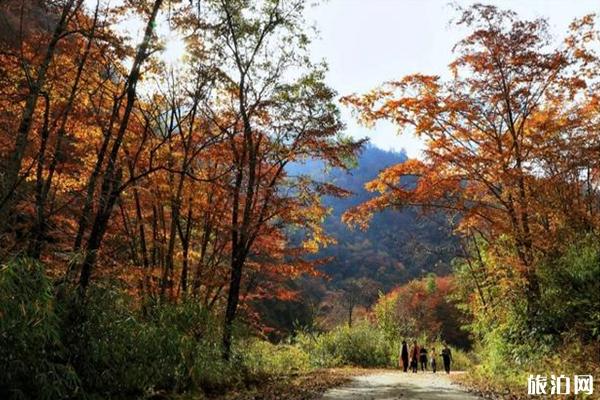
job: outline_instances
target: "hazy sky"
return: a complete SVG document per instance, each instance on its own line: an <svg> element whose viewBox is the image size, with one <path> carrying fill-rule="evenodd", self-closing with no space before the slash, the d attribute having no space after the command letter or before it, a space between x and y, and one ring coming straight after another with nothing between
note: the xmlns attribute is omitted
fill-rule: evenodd
<svg viewBox="0 0 600 400"><path fill-rule="evenodd" d="M330 0L309 10L309 20L315 23L320 32L320 39L313 43L313 56L326 59L329 65L328 83L342 95L365 92L388 80L398 79L408 74L419 72L428 74L447 75L447 64L453 59L452 47L466 33L449 24L450 19L456 16L453 8L447 0ZM524 18L548 17L552 32L561 38L572 19L593 12L600 11L600 2L596 0L498 0L480 2L494 4L502 8L512 9ZM357 125L347 108L343 114L349 133L359 137L369 136L373 144L386 149L405 149L410 157L418 156L422 145L418 140L410 135L398 135L395 128L389 124L380 124L371 130ZM473 1L457 1L462 6L470 5Z"/></svg>

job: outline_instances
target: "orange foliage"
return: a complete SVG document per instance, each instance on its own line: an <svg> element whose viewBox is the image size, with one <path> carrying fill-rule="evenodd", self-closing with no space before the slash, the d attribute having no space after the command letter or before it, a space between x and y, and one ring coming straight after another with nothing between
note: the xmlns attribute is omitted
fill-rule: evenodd
<svg viewBox="0 0 600 400"><path fill-rule="evenodd" d="M492 246L505 237L514 249L515 258L508 257L504 261L513 266L534 294L537 289L533 262L539 254L547 254L576 232L597 228L599 223L598 182L599 114L597 37L592 16L575 21L563 45L556 45L550 40L545 19L520 21L514 13L483 5L476 5L463 11L460 23L472 29L472 33L455 46L457 57L450 65L452 79L445 81L436 76L412 75L361 96L349 96L343 100L356 110L363 122L370 124L382 119L392 121L402 130L411 130L425 141L424 158L388 168L365 187L379 195L346 213L344 220L349 224L365 227L373 213L388 208L416 206L424 210L441 209L459 217L457 231L465 235L476 234ZM404 177L417 177L416 184L407 185Z"/></svg>
<svg viewBox="0 0 600 400"><path fill-rule="evenodd" d="M469 345L459 326L464 322L464 316L456 307L452 298L455 283L453 277L443 277L431 276L419 280L415 280L394 289L380 299L379 303L392 303L394 308L394 318L402 331L416 337L423 335L432 340L439 339L461 346Z"/></svg>
<svg viewBox="0 0 600 400"><path fill-rule="evenodd" d="M156 27L166 13L166 0L145 0L118 6L98 2L96 9L88 9L82 0L67 0L46 5L39 1L0 1L5 24L0 31L0 236L2 258L23 254L43 260L51 274L79 286L82 294L90 281L102 277L118 277L134 295L177 301L189 296L208 307L223 307L235 279L233 300L270 296L290 300L296 294L285 289L284 280L305 274L317 276L320 260L308 261L303 257L333 242L320 226L328 211L320 202L321 195L346 195L342 189L304 177L287 176L286 164L312 158L340 167L355 154L361 143L340 138L341 123L333 102L335 93L323 83L323 70L307 61L297 81L290 81L282 75L289 65L299 66L295 55L283 50L279 65L259 61L269 36L289 29L286 45L302 52L305 38L290 27L301 20L302 3L274 5L273 13L287 16L251 22L264 33L250 36L241 25L227 25L231 13L245 14L226 2L203 7L201 14L190 2L168 2L170 23L188 38L189 55L188 62L170 70L159 60L162 48ZM141 41L133 44L116 34L113 27L133 15L146 26ZM240 34L238 46L255 47L256 54L222 54ZM22 28L23 35L12 34Z"/></svg>

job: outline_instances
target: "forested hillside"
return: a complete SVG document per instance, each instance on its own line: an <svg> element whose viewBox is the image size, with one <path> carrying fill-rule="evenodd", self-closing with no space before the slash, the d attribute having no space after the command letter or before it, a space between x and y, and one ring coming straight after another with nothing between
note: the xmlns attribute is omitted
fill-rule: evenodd
<svg viewBox="0 0 600 400"><path fill-rule="evenodd" d="M331 285L336 288L344 279L368 277L374 280L381 285L381 289L388 290L397 285L430 272L442 275L450 273L450 261L456 254L456 243L452 236L448 216L439 214L423 214L416 209L388 210L376 215L366 231L349 228L341 219L343 212L375 196L364 188L365 184L375 178L379 172L392 165L404 162L407 158L403 152L386 151L373 146L366 146L358 158L354 167L348 171L335 168L327 170L319 163L315 162L292 166L291 173L307 173L352 192L350 196L343 198L325 197L323 201L324 205L331 208L331 213L324 222L324 230L338 242L323 249L317 255L334 258L322 267L331 279ZM405 178L408 183L415 180L411 178Z"/></svg>

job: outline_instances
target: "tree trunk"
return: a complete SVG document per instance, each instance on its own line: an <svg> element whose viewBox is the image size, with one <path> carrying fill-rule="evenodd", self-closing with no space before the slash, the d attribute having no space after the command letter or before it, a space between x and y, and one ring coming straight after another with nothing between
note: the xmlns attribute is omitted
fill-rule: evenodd
<svg viewBox="0 0 600 400"><path fill-rule="evenodd" d="M239 300L243 263L240 253L232 259L231 266L231 272L229 290L224 323L223 342L223 357L225 360L229 360L231 355L232 335L233 331L233 324L235 317Z"/></svg>
<svg viewBox="0 0 600 400"><path fill-rule="evenodd" d="M95 218L90 234L87 241L86 254L81 268L81 272L79 282L79 293L83 298L91 278L91 274L97 259L97 254L104 236L108 222L111 216L113 208L120 194L121 174L121 170L118 170L114 179L103 183L103 195L100 200L100 206Z"/></svg>
<svg viewBox="0 0 600 400"><path fill-rule="evenodd" d="M79 251L83 242L83 238L91 217L93 200L98 180L100 177L103 164L110 142L112 127L114 124L118 115L118 110L120 107L120 100L115 98L111 118L106 129L101 147L98 153L95 166L88 181L86 191L86 196L81 214L79 220L77 233L73 248L74 251Z"/></svg>
<svg viewBox="0 0 600 400"><path fill-rule="evenodd" d="M34 245L32 257L39 258L42 250L42 243L45 232L47 216L45 214L46 200L52 186L53 177L59 162L62 157L62 147L66 132L66 126L73 107L77 92L83 73L84 68L90 53L95 36L99 13L100 1L98 0L95 9L91 27L85 49L81 60L78 66L75 78L69 94L65 108L61 116L52 160L48 168L48 173L46 179L43 179L42 174L44 163L45 144L43 140L40 150L40 154L38 162L38 171L36 184L40 186L36 189L37 219L34 231Z"/></svg>
<svg viewBox="0 0 600 400"><path fill-rule="evenodd" d="M182 244L183 257L180 284L181 291L183 298L187 297L188 288L189 254L189 250L191 238L192 216L192 199L190 196L185 230L181 227L181 223L178 224L178 229L180 237Z"/></svg>
<svg viewBox="0 0 600 400"><path fill-rule="evenodd" d="M143 275L141 285L141 295L144 296L149 286L149 263L147 250L145 229L143 217L139 195L137 188L134 187L133 190L134 199L136 211L136 216L138 227L138 234L139 234L142 259L143 267Z"/></svg>
<svg viewBox="0 0 600 400"><path fill-rule="evenodd" d="M36 221L32 229L32 239L29 244L29 256L36 259L40 259L43 238L44 236L46 222L44 216L44 207L45 201L43 175L43 170L49 137L49 128L50 100L48 95L44 94L45 103L44 120L41 132L40 145L37 161L35 192L36 216Z"/></svg>
<svg viewBox="0 0 600 400"><path fill-rule="evenodd" d="M100 204L86 247L86 254L82 268L79 284L80 293L84 296L88 285L92 270L95 265L97 254L115 203L120 195L120 189L122 171L117 165L118 154L129 123L136 97L136 88L140 75L141 67L148 55L148 49L152 36L158 12L164 0L155 0L150 17L147 22L143 40L139 47L126 84L126 104L117 134L110 153L106 169L103 175L103 182L100 197Z"/></svg>
<svg viewBox="0 0 600 400"><path fill-rule="evenodd" d="M353 308L354 308L351 304L348 309L348 327L350 328L352 327L353 317Z"/></svg>

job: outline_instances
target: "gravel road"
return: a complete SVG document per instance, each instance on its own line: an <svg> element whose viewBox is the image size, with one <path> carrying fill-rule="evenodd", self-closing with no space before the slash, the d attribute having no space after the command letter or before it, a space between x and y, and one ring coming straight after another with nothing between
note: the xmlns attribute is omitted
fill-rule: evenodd
<svg viewBox="0 0 600 400"><path fill-rule="evenodd" d="M344 386L328 390L323 396L322 400L381 400L385 399L394 400L440 400L444 399L457 400L476 400L481 398L465 391L457 385L452 383L449 376L445 374L427 372L414 374L395 371L386 371L355 377L351 382ZM459 374L462 372L454 372L451 374Z"/></svg>

